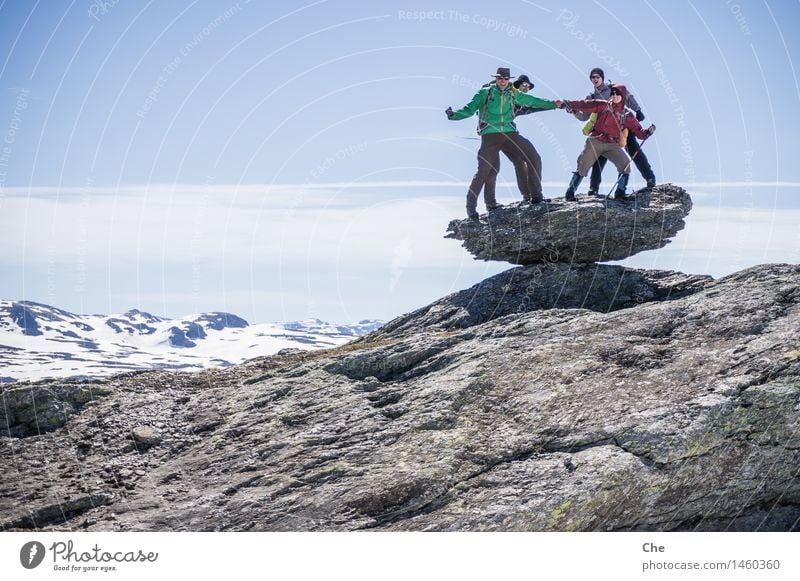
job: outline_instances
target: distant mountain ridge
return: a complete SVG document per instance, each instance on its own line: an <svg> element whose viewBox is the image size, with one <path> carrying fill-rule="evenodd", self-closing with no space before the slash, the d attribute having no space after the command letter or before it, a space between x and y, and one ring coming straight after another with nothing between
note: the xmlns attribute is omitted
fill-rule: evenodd
<svg viewBox="0 0 800 581"><path fill-rule="evenodd" d="M149 369L199 370L210 367L227 367L254 357L273 354L283 349L292 348L307 350L335 347L379 328L383 322L375 320L364 320L348 325L335 325L316 319L285 323L249 324L246 320L234 314L222 312L210 312L169 319L135 309L112 315L79 315L51 306L31 301L0 301L0 380L4 382L71 376L102 377L122 372Z"/></svg>

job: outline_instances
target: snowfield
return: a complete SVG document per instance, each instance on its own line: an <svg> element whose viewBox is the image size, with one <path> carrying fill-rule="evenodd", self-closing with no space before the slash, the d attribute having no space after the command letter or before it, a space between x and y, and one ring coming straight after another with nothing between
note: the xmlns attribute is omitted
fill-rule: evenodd
<svg viewBox="0 0 800 581"><path fill-rule="evenodd" d="M103 377L128 371L148 369L167 369L195 371L211 367L227 367L255 357L273 354L287 348L310 350L335 347L379 328L383 322L368 319L354 324L337 326L314 319L284 324L269 323L252 325L234 314L217 312L190 315L176 319L161 318L135 309L119 315L77 315L60 309L29 301L0 301L0 381L10 382L72 376Z"/></svg>

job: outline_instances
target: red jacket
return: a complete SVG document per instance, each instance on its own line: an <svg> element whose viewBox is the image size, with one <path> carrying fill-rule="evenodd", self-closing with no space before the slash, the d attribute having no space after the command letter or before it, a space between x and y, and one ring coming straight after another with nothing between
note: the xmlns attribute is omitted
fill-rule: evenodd
<svg viewBox="0 0 800 581"><path fill-rule="evenodd" d="M619 84L615 84L611 86L618 89L622 95L621 103L613 104L609 101L601 100L587 100L565 101L566 108L598 114L594 127L589 136L607 143L617 143L624 127L640 139L644 139L648 136L634 116L625 112L625 105L627 94L626 86Z"/></svg>

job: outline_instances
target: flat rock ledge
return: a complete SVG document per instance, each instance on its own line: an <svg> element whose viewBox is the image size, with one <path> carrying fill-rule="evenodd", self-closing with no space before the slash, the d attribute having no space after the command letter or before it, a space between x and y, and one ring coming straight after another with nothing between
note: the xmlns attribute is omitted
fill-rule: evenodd
<svg viewBox="0 0 800 581"><path fill-rule="evenodd" d="M692 208L691 198L685 190L672 184L663 184L650 189L640 190L628 201L579 196L577 202L566 202L562 199L534 205L524 204L512 204L482 216L480 221L461 219L450 221L445 237L463 241L463 245L475 258L507 262L520 265L540 263L588 263L624 259L640 252L664 247L685 225L684 220Z"/></svg>

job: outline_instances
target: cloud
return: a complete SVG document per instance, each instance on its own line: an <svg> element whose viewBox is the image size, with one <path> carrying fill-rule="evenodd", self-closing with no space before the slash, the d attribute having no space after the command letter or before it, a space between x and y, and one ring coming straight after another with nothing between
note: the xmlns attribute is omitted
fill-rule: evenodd
<svg viewBox="0 0 800 581"><path fill-rule="evenodd" d="M5 198L0 242L5 250L1 260L9 264L64 259L92 262L131 261L138 263L182 263L203 260L237 263L277 264L286 261L341 263L357 260L361 265L393 263L402 244L416 266L436 266L453 259L441 239L448 221L463 212L463 194L411 196L408 188L379 190L365 187L338 189L329 184L324 188L300 186L288 187L156 187L51 191L46 188L39 192Z"/></svg>
<svg viewBox="0 0 800 581"><path fill-rule="evenodd" d="M252 268L272 266L318 268L334 268L343 275L355 269L385 271L395 287L407 268L451 268L471 259L455 242L441 239L448 221L463 214L464 183L432 181L428 182L367 182L351 184L298 185L167 185L76 188L12 189L4 200L0 241L5 251L0 259L5 264L23 264L58 260L101 264L124 261L139 265L159 264L215 263ZM657 262L679 263L689 257L705 256L705 270L719 272L733 265L747 266L757 261L798 260L800 212L792 209L772 210L750 207L712 207L696 205L688 219L686 230L658 256Z"/></svg>
<svg viewBox="0 0 800 581"><path fill-rule="evenodd" d="M687 219L687 227L665 248L640 254L619 263L629 266L674 270L692 273L709 274L717 278L757 264L782 262L795 264L800 262L800 209L784 209L777 211L758 208L695 207Z"/></svg>
<svg viewBox="0 0 800 581"><path fill-rule="evenodd" d="M367 316L388 318L413 309L511 267L505 263L475 261L457 242L443 238L448 221L463 214L465 188L446 182L415 182L407 187L379 185L309 187L305 186L161 186L42 192L5 197L0 221L2 295L12 298L28 298L82 311L124 310L134 306L176 316L193 311L228 309L253 321L288 320L313 316L344 322ZM708 274L719 277L762 262L800 262L800 209L774 210L749 206L721 207L715 199L699 200L687 219L687 227L665 248L636 255L622 262L628 266ZM512 199L516 189L510 184L500 195Z"/></svg>

